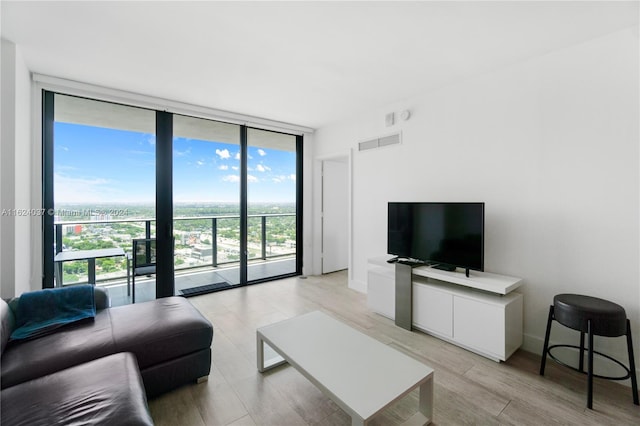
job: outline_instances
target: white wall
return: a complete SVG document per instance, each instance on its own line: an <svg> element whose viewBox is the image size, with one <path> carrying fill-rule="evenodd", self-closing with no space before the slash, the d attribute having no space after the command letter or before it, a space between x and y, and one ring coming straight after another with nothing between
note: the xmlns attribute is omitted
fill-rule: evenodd
<svg viewBox="0 0 640 426"><path fill-rule="evenodd" d="M359 141L396 131L404 133L402 145L357 153L353 160L353 289L366 291L367 258L386 253L386 206L388 201L484 201L486 205L485 270L524 278L525 324L525 349L537 352L541 350L548 309L554 295L565 291L599 296L624 305L631 320L638 352L640 337L639 162L638 27L634 27L493 72L319 129L315 137L317 158L355 145ZM410 108L413 117L392 127L384 127L384 114ZM625 361L624 338L605 343ZM552 339L575 336L555 326Z"/></svg>
<svg viewBox="0 0 640 426"><path fill-rule="evenodd" d="M31 94L31 83L30 72L25 63L20 48L16 48L16 99L15 108L16 112L15 157L16 164L15 175L15 197L16 207L20 208L29 209L33 207L30 191L33 173L32 160ZM28 215L16 217L15 263L16 295L29 291L40 289L42 284L41 275L33 272L32 264L39 260L38 252L31 249L33 225L37 229L41 229L41 218L37 213Z"/></svg>
<svg viewBox="0 0 640 426"><path fill-rule="evenodd" d="M6 210L15 208L15 164L13 160L15 156L15 72L16 48L14 44L2 39L0 50L1 57L0 94L0 177L0 207L5 213L0 216L0 297L9 298L15 295L15 268L14 263L15 255L14 251L15 233L15 217L6 214Z"/></svg>
<svg viewBox="0 0 640 426"><path fill-rule="evenodd" d="M30 74L25 64L20 51L15 44L3 39L1 43L1 115L0 176L0 202L3 213L0 220L0 297L7 298L31 289L36 283L36 277L32 275L31 222L38 219L28 215L17 215L31 208L30 192L31 176L31 152L30 103L31 89Z"/></svg>

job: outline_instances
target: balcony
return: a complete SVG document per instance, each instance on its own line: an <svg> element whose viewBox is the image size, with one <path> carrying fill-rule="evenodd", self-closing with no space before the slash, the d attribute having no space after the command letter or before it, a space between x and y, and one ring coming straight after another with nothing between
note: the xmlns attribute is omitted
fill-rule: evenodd
<svg viewBox="0 0 640 426"><path fill-rule="evenodd" d="M177 295L188 295L229 288L239 283L239 229L240 217L236 215L182 217L174 219L174 251L175 289ZM55 252L104 248L122 248L128 256L99 259L95 261L96 285L108 288L114 305L130 303L130 298L127 294L127 258L131 257L133 238L153 238L155 234L155 220L147 218L125 219L113 219L106 217L93 220L55 221ZM257 214L248 216L248 281L296 273L295 213L279 213L275 214ZM63 285L88 283L88 261L76 261L63 263ZM136 301L155 298L155 277L136 277Z"/></svg>

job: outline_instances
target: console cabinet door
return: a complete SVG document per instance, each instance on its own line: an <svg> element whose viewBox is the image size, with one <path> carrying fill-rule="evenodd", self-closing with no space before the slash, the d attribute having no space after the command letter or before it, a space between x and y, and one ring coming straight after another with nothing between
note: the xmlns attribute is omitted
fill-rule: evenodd
<svg viewBox="0 0 640 426"><path fill-rule="evenodd" d="M395 319L395 277L392 270L391 272L375 270L368 271L368 287L367 300L369 308L375 312L383 315L391 319Z"/></svg>
<svg viewBox="0 0 640 426"><path fill-rule="evenodd" d="M453 296L449 293L442 291L430 286L414 283L413 288L413 323L418 327L449 338L453 336Z"/></svg>
<svg viewBox="0 0 640 426"><path fill-rule="evenodd" d="M504 307L467 298L454 295L454 339L461 344L488 353L493 354L498 358L505 360L505 314Z"/></svg>

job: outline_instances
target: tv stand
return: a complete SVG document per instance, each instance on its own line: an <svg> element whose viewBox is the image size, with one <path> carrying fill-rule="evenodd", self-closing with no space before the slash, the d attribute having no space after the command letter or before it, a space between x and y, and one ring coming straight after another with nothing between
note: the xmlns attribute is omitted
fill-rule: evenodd
<svg viewBox="0 0 640 426"><path fill-rule="evenodd" d="M414 329L427 333L496 361L504 361L523 344L523 296L515 290L522 285L522 279L474 270L470 277L466 275L467 270L445 271L424 265L413 267L401 264L391 265L385 262L389 255L369 259L368 278L368 304L371 310L395 321L397 325L410 330Z"/></svg>

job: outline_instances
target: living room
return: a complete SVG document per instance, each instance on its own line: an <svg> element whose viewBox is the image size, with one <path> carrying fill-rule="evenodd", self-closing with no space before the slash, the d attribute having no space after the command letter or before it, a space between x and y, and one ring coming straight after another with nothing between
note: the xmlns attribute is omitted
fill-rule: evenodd
<svg viewBox="0 0 640 426"><path fill-rule="evenodd" d="M625 387L619 390L607 381L596 381L595 414L584 410L585 380L558 369L539 380L534 377L542 350L549 307L557 293L579 293L602 298L623 305L632 326L638 366L640 318L639 167L638 2L628 2L533 2L407 3L400 7L388 4L278 5L293 8L290 17L300 29L307 18L313 29L332 28L333 34L305 34L292 46L279 46L271 58L284 59L300 73L317 63L325 79L282 82L265 80L268 66L276 66L265 51L256 63L242 62L255 102L223 103L226 94L209 80L194 80L205 89L190 98L171 95L168 86L182 86L172 81L152 88L143 83L147 51L162 52L164 47L145 39L102 47L124 52L128 67L114 66L100 79L94 63L100 53L65 48L63 37L51 44L29 34L48 17L73 16L73 4L63 13L53 6L2 3L2 208L37 208L41 205L39 111L41 107L31 74L54 78L103 89L102 96L121 91L307 127L304 137L303 273L308 279L295 278L222 292L190 299L214 324L213 369L205 391L182 388L149 403L156 424L227 424L263 424L293 417L307 423L342 424L349 420L295 371L278 370L262 382L255 371L255 328L315 308L327 309L351 325L424 358L435 370L435 422L446 424L503 422L519 424L545 422L536 417L543 411L553 413L548 423L635 423L640 416ZM512 363L497 364L417 332L406 334L393 330L392 322L366 309L368 259L387 253L387 204L391 202L485 202L484 271L523 278L523 344ZM34 217L2 217L1 235L2 298L41 288L41 223ZM322 162L338 159L348 167L348 271L322 276ZM261 15L282 22L277 12L223 4L215 12L231 21L245 13L251 17L241 28L257 25ZM115 7L99 21L103 27L117 24L123 33L134 30L140 14L127 14ZM598 349L626 363L627 349L625 339L595 339ZM398 19L388 32L365 31L365 23L353 29L360 14L381 25L389 15ZM398 134L400 143L359 152L359 143ZM236 32L231 50L258 43L259 37ZM554 341L577 342L576 332L555 327ZM107 41L81 27L69 27L96 45ZM260 86L289 87L285 103ZM553 396L523 407L532 390ZM317 50L316 56L294 50L304 41ZM193 81L198 72L185 70L173 78ZM458 410L445 401L455 397L460 392ZM295 386L308 400L285 392ZM568 418L560 418L562 403L570 407ZM481 413L483 389L492 388ZM90 57L84 68L60 63L80 64L83 55ZM449 356L457 368L441 370ZM500 377L499 384L488 384L484 376ZM512 374L519 386L510 387L505 380ZM524 398L507 399L510 392L523 392ZM476 391L475 397L462 389L465 384ZM36 15L21 7L43 8ZM261 386L271 389L261 401ZM184 402L177 414L171 410L180 401ZM286 408L269 410L285 400ZM296 55L308 60L295 66ZM181 92L197 91L190 85Z"/></svg>

